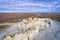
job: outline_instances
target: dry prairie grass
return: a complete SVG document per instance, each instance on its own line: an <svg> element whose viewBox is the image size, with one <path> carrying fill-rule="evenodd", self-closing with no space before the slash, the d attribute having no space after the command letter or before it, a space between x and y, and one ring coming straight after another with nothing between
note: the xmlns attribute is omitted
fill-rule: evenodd
<svg viewBox="0 0 60 40"><path fill-rule="evenodd" d="M15 22L23 20L21 19L32 17L32 18L36 17L45 18L51 18L51 19L60 21L60 14L55 13L57 14L46 14L42 13L44 14L40 13L0 13L0 23L9 22Z"/></svg>

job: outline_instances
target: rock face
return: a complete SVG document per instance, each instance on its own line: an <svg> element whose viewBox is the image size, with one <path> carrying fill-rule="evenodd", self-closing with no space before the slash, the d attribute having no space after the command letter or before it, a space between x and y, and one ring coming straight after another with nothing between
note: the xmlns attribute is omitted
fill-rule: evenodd
<svg viewBox="0 0 60 40"><path fill-rule="evenodd" d="M52 20L48 18L27 18L29 19L24 19L19 23L17 24L17 28L19 32L17 33L13 33L13 32L8 35L3 39L5 40L33 40L34 37L38 34L40 30L45 29L47 28L45 27L50 27L51 23Z"/></svg>

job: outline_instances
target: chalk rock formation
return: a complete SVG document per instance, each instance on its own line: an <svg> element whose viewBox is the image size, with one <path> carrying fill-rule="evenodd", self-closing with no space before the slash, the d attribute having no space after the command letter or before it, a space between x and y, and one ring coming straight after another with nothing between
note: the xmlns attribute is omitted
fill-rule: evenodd
<svg viewBox="0 0 60 40"><path fill-rule="evenodd" d="M7 36L3 39L6 40L33 40L33 38L40 32L38 31L42 29L46 29L47 26L48 28L51 24L51 21L53 21L49 18L27 18L29 19L24 19L19 23L17 25L17 29L22 32L19 33L17 35L16 33L12 35L14 36L10 36L13 34L11 33L12 34Z"/></svg>

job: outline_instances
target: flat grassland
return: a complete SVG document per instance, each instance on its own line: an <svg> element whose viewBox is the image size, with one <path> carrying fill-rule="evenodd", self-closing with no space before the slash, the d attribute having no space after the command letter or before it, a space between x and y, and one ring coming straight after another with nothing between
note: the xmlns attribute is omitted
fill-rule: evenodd
<svg viewBox="0 0 60 40"><path fill-rule="evenodd" d="M55 13L57 14L54 14L50 13L52 14L44 13L0 13L0 23L10 22L8 23L13 22L18 22L25 18L29 18L30 17L35 18L33 17L44 18L51 18L52 20L56 20L60 21L60 14Z"/></svg>

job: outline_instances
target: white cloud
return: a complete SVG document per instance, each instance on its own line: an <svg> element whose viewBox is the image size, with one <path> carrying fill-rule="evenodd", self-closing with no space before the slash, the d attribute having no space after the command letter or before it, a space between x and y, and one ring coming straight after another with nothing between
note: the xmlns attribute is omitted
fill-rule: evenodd
<svg viewBox="0 0 60 40"><path fill-rule="evenodd" d="M57 1L46 3L40 2L42 3L37 4L39 3L34 3L22 1L18 1L18 2L11 4L5 5L1 5L0 8L6 8L6 9L14 11L14 10L19 11L40 11L44 12L45 10L45 12L49 11L53 11L57 9L58 8L60 8L60 6L55 4L59 3ZM11 1L14 2L14 1L15 0Z"/></svg>

